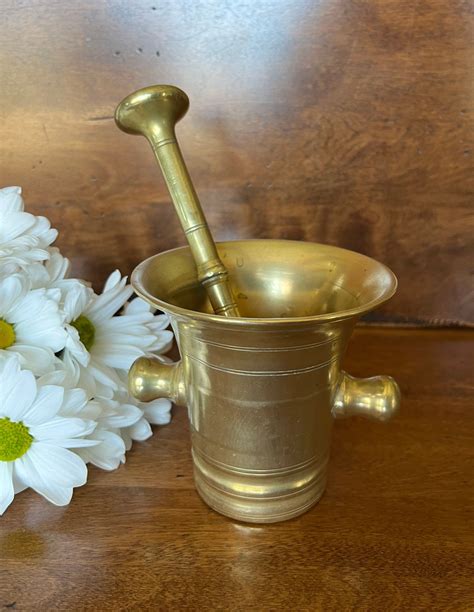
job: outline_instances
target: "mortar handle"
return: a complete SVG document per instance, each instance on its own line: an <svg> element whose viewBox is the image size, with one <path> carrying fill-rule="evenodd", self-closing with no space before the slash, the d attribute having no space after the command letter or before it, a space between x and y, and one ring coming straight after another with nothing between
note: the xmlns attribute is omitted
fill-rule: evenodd
<svg viewBox="0 0 474 612"><path fill-rule="evenodd" d="M182 362L168 363L158 356L151 357L140 357L133 363L128 376L128 386L130 394L136 399L143 402L148 402L160 398L169 398L177 405L181 406L186 405L186 401L185 386L182 371Z"/></svg>
<svg viewBox="0 0 474 612"><path fill-rule="evenodd" d="M398 411L400 403L400 390L398 385L392 377L384 375L367 378L355 378L342 371L342 379L336 394L332 410L333 417L340 418L358 415L367 417L374 420L387 421Z"/></svg>

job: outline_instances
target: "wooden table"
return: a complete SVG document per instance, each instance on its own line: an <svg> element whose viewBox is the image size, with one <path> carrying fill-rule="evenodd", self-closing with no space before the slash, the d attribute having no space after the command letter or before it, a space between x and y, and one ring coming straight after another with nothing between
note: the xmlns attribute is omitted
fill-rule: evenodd
<svg viewBox="0 0 474 612"><path fill-rule="evenodd" d="M0 522L0 609L34 610L384 610L472 610L474 606L473 520L473 462L472 357L473 335L463 330L358 329L347 355L346 368L355 375L390 373L397 377L403 392L402 412L387 426L355 418L335 425L329 481L326 494L316 507L299 519L269 526L252 526L233 522L208 509L193 490L186 410L175 409L172 424L157 430L151 441L135 445L123 467L111 474L92 468L88 485L78 490L69 508L55 508L31 492L20 494Z"/></svg>

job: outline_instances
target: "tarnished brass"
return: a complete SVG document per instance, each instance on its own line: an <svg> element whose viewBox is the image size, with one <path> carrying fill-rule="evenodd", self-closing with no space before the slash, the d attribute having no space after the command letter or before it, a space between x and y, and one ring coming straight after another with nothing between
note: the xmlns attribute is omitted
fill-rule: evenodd
<svg viewBox="0 0 474 612"><path fill-rule="evenodd" d="M118 106L115 113L115 120L119 128L128 133L144 135L148 139L163 174L165 181L190 247L196 265L198 278L206 289L214 312L223 316L234 317L239 316L238 309L229 287L227 270L219 258L217 250L182 156L175 134L175 125L187 112L190 103L187 96L181 89L168 85L156 85L141 89L127 96Z"/></svg>
<svg viewBox="0 0 474 612"><path fill-rule="evenodd" d="M244 521L265 523L289 519L304 512L319 500L325 488L333 416L360 415L385 421L397 411L400 397L397 384L388 376L357 380L341 371L341 361L352 331L359 317L390 298L396 290L396 278L388 268L372 259L344 249L313 243L271 240L250 240L219 243L217 249L229 272L230 283L241 313L241 318L226 318L215 315L206 293L199 282L190 249L186 247L159 254L140 264L133 273L132 283L137 293L153 305L169 314L181 354L181 362L171 365L146 358L137 361L130 372L130 391L139 399L146 401L158 397L171 397L178 403L187 405L190 417L196 489L210 506L225 515Z"/></svg>

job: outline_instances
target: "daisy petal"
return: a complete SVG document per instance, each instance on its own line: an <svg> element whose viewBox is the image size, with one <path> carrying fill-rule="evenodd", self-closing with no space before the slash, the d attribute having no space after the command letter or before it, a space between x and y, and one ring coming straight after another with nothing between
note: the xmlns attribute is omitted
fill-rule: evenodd
<svg viewBox="0 0 474 612"><path fill-rule="evenodd" d="M126 451L128 452L132 447L133 441L131 437L128 429L122 429L120 433L125 445ZM125 455L124 458L122 462L125 463Z"/></svg>
<svg viewBox="0 0 474 612"><path fill-rule="evenodd" d="M76 364L78 374L77 379L76 386L84 389L88 397L93 397L99 394L98 388L99 386L97 382L93 377L89 369ZM109 392L111 398L114 391L109 386L105 387Z"/></svg>
<svg viewBox="0 0 474 612"><path fill-rule="evenodd" d="M151 402L147 404L142 404L144 411L145 416L148 421L152 424L160 425L164 425L169 423L171 419L171 413L170 413L172 404L170 400L161 398Z"/></svg>
<svg viewBox="0 0 474 612"><path fill-rule="evenodd" d="M73 487L65 487L49 481L44 481L38 473L34 471L34 466L30 464L28 474L30 477L30 482L34 482L36 485L29 484L28 486L30 487L52 504L59 506L65 506L69 504L72 498L73 492Z"/></svg>
<svg viewBox="0 0 474 612"><path fill-rule="evenodd" d="M34 346L16 344L6 350L10 352L18 354L22 366L32 371L35 375L40 376L49 372L54 368L54 354L51 349Z"/></svg>
<svg viewBox="0 0 474 612"><path fill-rule="evenodd" d="M124 309L127 315L137 314L145 312L148 313L151 311L151 307L146 301L139 297L136 297L128 303Z"/></svg>
<svg viewBox="0 0 474 612"><path fill-rule="evenodd" d="M80 376L80 366L71 356L66 349L62 354L61 361L62 367L66 373L67 380L68 384L68 388L77 387L81 387L83 386L78 384Z"/></svg>
<svg viewBox="0 0 474 612"><path fill-rule="evenodd" d="M0 295L2 296L1 307L1 314L8 322L9 318L9 312L17 301L22 299L28 290L28 284L20 277L15 275L2 279L0 282Z"/></svg>
<svg viewBox="0 0 474 612"><path fill-rule="evenodd" d="M119 428L128 427L134 424L141 419L143 415L143 411L137 407L133 405L129 404L122 404L120 407L120 411L115 415L113 414L107 417L106 420L108 427L115 428Z"/></svg>
<svg viewBox="0 0 474 612"><path fill-rule="evenodd" d="M112 289L96 297L88 306L84 314L91 319L94 324L96 325L116 314L124 305L133 293L133 288L130 286L120 287L122 286L117 286Z"/></svg>
<svg viewBox="0 0 474 612"><path fill-rule="evenodd" d="M2 383L0 386L0 415L8 416L11 420L17 422L22 420L32 404L37 392L35 379L33 373L27 370L19 371L19 363L17 359L13 358L9 358L6 363L2 375Z"/></svg>
<svg viewBox="0 0 474 612"><path fill-rule="evenodd" d="M73 417L78 416L82 416L82 412L87 402L87 397L86 393L83 389L75 388L76 389L66 390L64 394L64 397L60 412L62 416Z"/></svg>
<svg viewBox="0 0 474 612"><path fill-rule="evenodd" d="M67 335L65 346L70 357L77 361L81 366L87 367L89 363L90 359L90 355L86 348L80 340L80 337L78 332L75 328L70 325L66 324L65 327Z"/></svg>
<svg viewBox="0 0 474 612"><path fill-rule="evenodd" d="M0 461L0 516L4 513L13 500L14 496L13 477L12 475L13 471L13 463L11 462Z"/></svg>
<svg viewBox="0 0 474 612"><path fill-rule="evenodd" d="M70 262L67 258L63 257L57 247L50 247L48 250L50 254L50 259L46 263L45 267L48 273L51 282L65 279L68 275L70 268ZM73 285L74 284L79 281L72 280Z"/></svg>
<svg viewBox="0 0 474 612"><path fill-rule="evenodd" d="M110 274L104 285L103 292L104 293L111 290L119 284L121 280L121 274L120 272L117 268L115 271Z"/></svg>
<svg viewBox="0 0 474 612"><path fill-rule="evenodd" d="M152 436L152 430L150 425L146 419L143 418L129 428L128 429L129 434L131 435L132 439L138 441L142 441L147 439Z"/></svg>
<svg viewBox="0 0 474 612"><path fill-rule="evenodd" d="M92 356L88 369L82 368L83 371L88 373L94 377L97 382L102 384L115 390L119 388L121 384L120 380L117 375L115 371L111 368L101 363Z"/></svg>
<svg viewBox="0 0 474 612"><path fill-rule="evenodd" d="M28 488L28 485L24 484L20 479L15 469L15 464L13 464L13 483L14 491L15 495L23 491Z"/></svg>
<svg viewBox="0 0 474 612"><path fill-rule="evenodd" d="M148 312L144 313L132 315L125 314L113 317L101 323L100 328L101 333L106 336L111 332L116 333L124 332L131 334L135 334L139 335L147 331L144 325L148 326L152 324L154 318L152 314Z"/></svg>
<svg viewBox="0 0 474 612"><path fill-rule="evenodd" d="M158 315L153 317L153 321L147 326L153 331L157 331L166 329L169 325L170 323L169 318L167 315L161 314L163 315Z"/></svg>
<svg viewBox="0 0 474 612"><path fill-rule="evenodd" d="M114 368L128 370L137 358L143 356L144 352L142 349L135 346L115 344L108 344L96 348L94 345L92 354L95 362L100 361L111 368Z"/></svg>
<svg viewBox="0 0 474 612"><path fill-rule="evenodd" d="M34 442L26 454L15 462L15 470L18 466L19 476L24 483L49 499L44 493L51 486L71 488L84 485L87 480L87 469L82 459L72 451L42 442Z"/></svg>
<svg viewBox="0 0 474 612"><path fill-rule="evenodd" d="M21 196L22 191L21 187L17 186L8 186L0 189L0 210L4 213L20 212L24 211L24 205L23 200Z"/></svg>
<svg viewBox="0 0 474 612"><path fill-rule="evenodd" d="M94 421L87 421L80 418L70 418L56 417L46 422L30 427L30 432L37 441L46 442L53 442L54 444L64 438L71 438L90 435L97 425Z"/></svg>
<svg viewBox="0 0 474 612"><path fill-rule="evenodd" d="M37 379L38 386L53 385L61 386L66 387L67 372L63 369L58 369L43 375ZM57 364L60 359L55 363Z"/></svg>
<svg viewBox="0 0 474 612"><path fill-rule="evenodd" d="M112 470L117 469L122 461L124 461L125 447L124 442L120 436L113 432L104 430L100 430L93 433L94 438L98 440L100 444L92 448L78 449L78 454L87 462L89 462L102 469L107 470Z"/></svg>
<svg viewBox="0 0 474 612"><path fill-rule="evenodd" d="M63 308L66 316L66 320L69 322L73 321L79 317L86 307L93 294L92 290L82 284L78 280L76 283L70 286L67 291L64 301Z"/></svg>
<svg viewBox="0 0 474 612"><path fill-rule="evenodd" d="M64 388L52 385L39 386L37 395L35 400L23 417L24 424L30 427L37 426L43 423L46 423L56 416L62 404L64 393Z"/></svg>
<svg viewBox="0 0 474 612"><path fill-rule="evenodd" d="M22 321L15 324L15 331L18 343L44 347L52 349L54 352L58 352L64 348L67 336L66 332L62 326L61 318L57 310L57 306L51 301L50 303L52 307L45 312L46 309L37 314L31 313L31 319Z"/></svg>
<svg viewBox="0 0 474 612"><path fill-rule="evenodd" d="M9 310L8 316L10 317L10 321L16 325L24 321L28 324L31 321L36 322L36 320L42 313L43 309L49 305L47 300L45 298L46 290L42 288L30 291L24 295L23 299L15 301L15 303Z"/></svg>
<svg viewBox="0 0 474 612"><path fill-rule="evenodd" d="M156 338L154 342L148 349L149 351L154 352L168 352L171 348L173 344L174 337L173 332L168 330L164 330L156 333Z"/></svg>
<svg viewBox="0 0 474 612"><path fill-rule="evenodd" d="M29 213L21 212L11 212L8 216L8 223L1 223L0 228L0 237L3 242L11 241L27 231L35 225L35 217Z"/></svg>
<svg viewBox="0 0 474 612"><path fill-rule="evenodd" d="M68 448L77 449L86 447L90 447L97 446L100 442L100 441L87 438L72 438L68 439L62 439L59 441L55 441L55 444L64 448Z"/></svg>
<svg viewBox="0 0 474 612"><path fill-rule="evenodd" d="M65 393L65 398L66 398L60 411L60 416L73 417L78 417L82 419L97 421L101 416L102 408L100 402L94 400L88 401L84 404L74 403L76 404L70 403L67 397L69 393L73 393L78 392L83 393L82 389L74 389Z"/></svg>

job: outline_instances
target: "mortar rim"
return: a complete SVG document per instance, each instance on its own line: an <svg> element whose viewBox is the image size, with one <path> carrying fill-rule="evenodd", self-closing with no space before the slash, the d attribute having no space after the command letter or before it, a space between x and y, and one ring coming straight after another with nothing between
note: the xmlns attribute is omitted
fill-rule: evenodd
<svg viewBox="0 0 474 612"><path fill-rule="evenodd" d="M391 299L397 290L399 280L389 267L375 259L361 253L333 245L315 242L279 239L256 238L252 239L221 241L216 242L216 245L241 244L256 242L291 243L306 244L328 248L335 251L353 254L373 262L382 268L387 274L390 280L389 286L383 291L381 296L360 306L344 310L333 312L301 317L224 317L219 315L192 310L171 304L149 293L144 287L142 280L144 272L153 260L177 251L190 251L189 246L181 246L158 253L149 257L136 266L131 275L131 283L136 293L144 300L166 313L170 313L178 317L222 325L256 327L263 326L267 327L272 326L280 327L307 324L314 324L329 323L362 316Z"/></svg>

